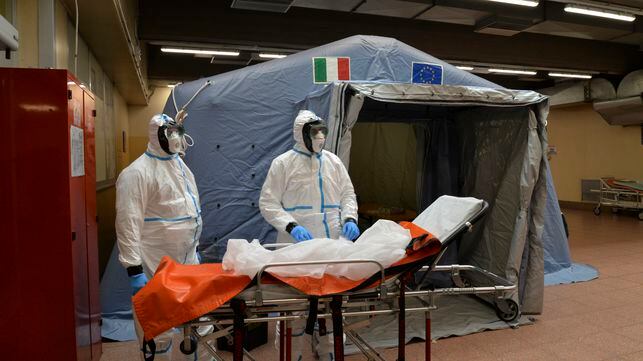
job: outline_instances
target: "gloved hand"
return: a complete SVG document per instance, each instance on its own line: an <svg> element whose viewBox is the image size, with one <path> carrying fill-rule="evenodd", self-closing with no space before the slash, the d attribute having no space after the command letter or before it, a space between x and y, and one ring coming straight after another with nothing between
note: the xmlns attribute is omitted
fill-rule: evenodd
<svg viewBox="0 0 643 361"><path fill-rule="evenodd" d="M140 273L129 277L130 281L130 284L132 288L132 295L134 295L139 291L148 283L148 279L144 273Z"/></svg>
<svg viewBox="0 0 643 361"><path fill-rule="evenodd" d="M298 225L292 229L290 233L297 243L303 241L305 241L313 239L312 235L309 232L305 227L301 226Z"/></svg>
<svg viewBox="0 0 643 361"><path fill-rule="evenodd" d="M345 222L342 232L345 237L350 240L355 240L360 235L360 231L358 227L354 221L350 220Z"/></svg>

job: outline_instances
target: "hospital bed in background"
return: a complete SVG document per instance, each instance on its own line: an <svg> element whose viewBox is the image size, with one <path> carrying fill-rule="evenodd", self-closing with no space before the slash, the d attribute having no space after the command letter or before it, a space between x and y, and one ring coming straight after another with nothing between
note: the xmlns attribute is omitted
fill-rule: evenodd
<svg viewBox="0 0 643 361"><path fill-rule="evenodd" d="M600 189L591 191L599 194L599 201L593 210L594 214L598 216L601 212L601 206L611 206L613 211L615 212L621 209L629 209L638 212L638 216L639 220L643 220L643 183L639 182L612 178L600 178Z"/></svg>
<svg viewBox="0 0 643 361"><path fill-rule="evenodd" d="M213 346L218 338L226 337L232 345L233 360L256 360L251 354L243 349L246 324L279 321L279 361L291 361L291 323L296 320L306 320L306 332L311 333L318 320L321 334L327 329L325 320L330 320L329 328L333 331L335 360L344 361L344 333L369 360L384 360L381 355L360 336L359 330L369 326L373 318L382 315L398 315L398 360L405 360L405 319L407 313L424 312L426 323L425 360L431 360L431 311L437 310L437 298L452 295L472 295L483 296L492 303L501 319L507 322L516 321L520 314L519 304L513 298L517 296L517 286L497 275L472 265L437 265L447 248L475 225L485 214L489 204L481 200L443 196L418 216L412 224L405 225L411 232L412 239L406 257L387 268L374 260L362 259L277 263L264 265L253 280L248 277L226 277L240 281L235 287L227 287L221 291L229 297L217 296L215 302L208 303L209 311L200 314L194 306L189 320L175 324L165 323L164 328L177 327L182 328L184 338L179 347L184 354L192 354L197 347L206 347L215 360L223 360L222 356ZM272 273L270 269L332 264L359 265L375 264L380 271L366 279L355 281L325 274L320 280L309 277L282 277ZM162 331L148 313L160 306L159 317L172 312L162 300L162 292L145 293L145 288L134 298L134 305L147 339ZM188 280L195 267L217 267L213 265L184 266L165 259L151 283L162 280L171 285L167 288L181 289L176 283L196 284L194 280ZM421 289L422 279L434 272L448 272L453 280L454 287ZM216 329L213 333L203 336L196 331L199 327L212 325ZM417 307L406 307L412 299ZM416 282L416 275L420 277L421 282ZM174 308L182 307L179 301Z"/></svg>

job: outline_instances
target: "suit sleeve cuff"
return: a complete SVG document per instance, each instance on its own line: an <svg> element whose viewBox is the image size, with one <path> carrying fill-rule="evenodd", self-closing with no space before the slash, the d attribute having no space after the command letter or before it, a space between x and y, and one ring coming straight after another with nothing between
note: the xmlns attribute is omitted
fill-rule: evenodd
<svg viewBox="0 0 643 361"><path fill-rule="evenodd" d="M135 266L127 267L127 272L130 277L135 275L143 273L143 270L142 265L139 265Z"/></svg>

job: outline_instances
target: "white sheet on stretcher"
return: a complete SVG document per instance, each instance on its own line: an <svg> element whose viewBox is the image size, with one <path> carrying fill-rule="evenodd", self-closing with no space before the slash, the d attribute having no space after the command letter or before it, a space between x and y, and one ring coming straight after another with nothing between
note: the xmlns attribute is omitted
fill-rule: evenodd
<svg viewBox="0 0 643 361"><path fill-rule="evenodd" d="M441 241L445 240L457 230L463 224L471 220L473 216L483 209L484 200L468 197L455 197L446 195L440 197L435 201L414 219L413 223L428 231Z"/></svg>
<svg viewBox="0 0 643 361"><path fill-rule="evenodd" d="M276 250L267 250L256 240L249 242L243 239L230 239L223 260L223 268L227 270L234 270L234 274L241 274L253 277L266 264L271 263L331 260L366 259L379 261L386 268L403 257L405 253L405 248L411 240L410 232L393 221L379 220L354 242L343 239L336 239L319 238L302 242ZM320 278L325 274L345 277L354 280L362 279L370 276L380 269L377 265L370 263L364 264L344 264L282 267L270 268L269 271L278 275L287 277L304 276Z"/></svg>
<svg viewBox="0 0 643 361"><path fill-rule="evenodd" d="M411 239L409 231L394 222L386 220L378 220L353 243L342 238L338 240L323 238L314 239L275 250L264 249L257 239L250 242L244 239L230 239L223 260L223 269L233 270L235 274L254 277L263 266L270 263L363 259L375 260L386 268L399 260L404 256L406 248ZM449 236L481 209L483 201L473 198L465 198L442 196L421 213L413 222L442 240ZM308 276L320 278L325 274L344 277L354 280L364 279L379 271L379 267L371 262L361 264L341 264L281 267L269 268L269 272L286 277Z"/></svg>

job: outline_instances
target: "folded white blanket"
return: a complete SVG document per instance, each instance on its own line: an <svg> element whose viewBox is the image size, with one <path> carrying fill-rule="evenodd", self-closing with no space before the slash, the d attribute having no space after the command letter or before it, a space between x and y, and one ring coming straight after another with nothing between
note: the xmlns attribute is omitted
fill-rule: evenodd
<svg viewBox="0 0 643 361"><path fill-rule="evenodd" d="M270 263L333 260L365 259L378 261L386 268L405 256L405 249L411 239L410 232L396 223L388 220L379 220L367 230L354 243L343 238L338 240L324 238L320 238L302 242L276 250L269 250L262 247L258 240L249 241L242 239L230 239L223 260L223 269L232 271L238 275L246 275L253 278L264 265ZM269 268L270 273L285 277L308 276L320 278L325 274L344 277L354 280L364 279L379 271L379 267L371 263L362 263L358 264L347 264L296 266Z"/></svg>

